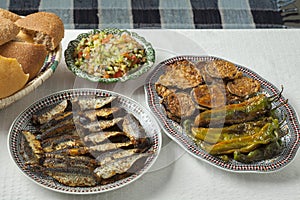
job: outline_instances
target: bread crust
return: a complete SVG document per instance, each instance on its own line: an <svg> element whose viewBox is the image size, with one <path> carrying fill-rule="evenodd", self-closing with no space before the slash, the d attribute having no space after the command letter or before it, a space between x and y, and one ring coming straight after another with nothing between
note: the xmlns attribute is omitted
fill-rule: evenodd
<svg viewBox="0 0 300 200"><path fill-rule="evenodd" d="M36 43L42 43L46 44L47 49L50 50L54 50L59 44L64 36L64 26L62 21L56 14L48 12L36 12L18 20L14 23L18 26L25 32L29 34L33 35L33 38ZM41 39L38 35L42 35L41 34L48 37ZM46 42L45 40L50 40L50 42Z"/></svg>
<svg viewBox="0 0 300 200"><path fill-rule="evenodd" d="M0 47L0 55L1 55L8 58L16 58L19 63L20 63L22 67L24 72L29 74L29 80L31 80L35 77L36 77L41 68L42 67L48 52L47 51L44 45L21 42L15 41L11 41L1 46Z"/></svg>
<svg viewBox="0 0 300 200"><path fill-rule="evenodd" d="M18 26L17 26L10 20L0 16L0 45L4 44L9 41L15 38L18 33L19 33L20 29Z"/></svg>
<svg viewBox="0 0 300 200"><path fill-rule="evenodd" d="M21 18L22 17L14 13L4 9L0 8L0 16L1 16L12 21L13 22L14 22Z"/></svg>
<svg viewBox="0 0 300 200"><path fill-rule="evenodd" d="M12 58L8 58L0 56L0 99L3 98L10 96L24 87L28 80L29 75L28 74L24 74L20 65L16 59Z"/></svg>

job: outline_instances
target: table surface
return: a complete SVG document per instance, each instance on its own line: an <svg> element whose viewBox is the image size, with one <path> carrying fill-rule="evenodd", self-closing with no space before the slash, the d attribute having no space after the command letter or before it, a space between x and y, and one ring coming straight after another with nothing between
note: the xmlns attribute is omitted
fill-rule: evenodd
<svg viewBox="0 0 300 200"><path fill-rule="evenodd" d="M127 199L134 200L143 199L147 200L162 199L204 199L208 200L217 199L271 199L289 199L294 200L300 198L300 158L298 154L288 166L277 172L263 174L249 173L235 173L222 170L198 159L183 151L178 145L163 134L163 147L157 161L146 174L136 181L122 188L106 193L90 195L69 195L48 190L36 184L24 176L18 169L10 158L7 146L7 136L10 126L17 115L33 102L51 93L66 89L87 87L92 88L101 88L113 90L124 94L135 99L146 106L143 90L143 83L147 73L134 81L129 81L122 85L99 85L77 78L68 70L63 58L54 74L42 85L25 97L4 109L0 110L0 144L1 148L0 161L0 199L28 199L32 200L39 199L47 200L54 199L83 199L87 200L98 199ZM289 102L299 114L300 110L300 92L298 88L300 72L299 66L300 62L300 30L276 30L270 29L262 30L154 30L133 30L143 36L151 43L156 51L156 64L167 58L179 55L207 55L216 56L246 67L256 72L279 88L284 85L284 97L289 99ZM62 42L64 52L69 41L76 38L79 33L89 30L66 30L65 37Z"/></svg>

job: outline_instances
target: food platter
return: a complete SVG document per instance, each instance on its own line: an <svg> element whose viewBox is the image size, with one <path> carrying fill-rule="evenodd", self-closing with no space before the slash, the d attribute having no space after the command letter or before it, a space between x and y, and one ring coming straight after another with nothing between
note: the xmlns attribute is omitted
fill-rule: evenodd
<svg viewBox="0 0 300 200"><path fill-rule="evenodd" d="M281 169L291 163L295 156L299 147L300 135L299 123L298 120L297 115L293 108L286 100L279 89L256 73L245 67L235 64L239 71L243 72L244 75L258 81L261 86L260 92L268 96L277 96L279 97L278 101L272 103L274 107L278 107L276 110L276 115L282 122L280 129L288 134L281 138L283 149L279 154L269 159L265 159L257 162L245 163L239 162L233 159L225 160L217 156L214 156L208 153L198 146L187 134L183 126L183 122L179 123L174 120L167 117L166 111L164 105L162 105L162 98L158 95L155 85L165 70L166 66L175 62L183 60L187 60L195 64L200 61L207 62L218 60L223 60L223 59L211 56L178 56L166 60L158 64L148 76L144 87L147 98L148 105L157 118L165 133L176 142L186 151L195 157L221 169L234 172L255 172L260 173L273 172Z"/></svg>
<svg viewBox="0 0 300 200"><path fill-rule="evenodd" d="M39 185L48 189L63 193L82 194L100 193L114 190L129 184L136 180L144 174L145 174L155 161L160 151L161 145L161 137L160 128L155 119L149 111L141 106L135 101L120 94L109 91L97 89L70 89L52 94L37 101L24 110L14 121L9 131L8 142L8 146L11 158L24 175L31 180ZM138 119L141 125L144 129L147 136L151 142L151 146L146 151L149 155L147 158L136 171L132 171L129 175L108 183L106 184L99 184L92 186L70 186L61 183L49 176L44 174L39 171L34 170L35 167L27 166L28 160L26 160L22 152L21 141L25 139L22 136L22 130L26 130L32 132L36 131L32 120L34 115L44 113L50 110L65 100L70 101L77 98L81 98L89 100L94 98L106 98L111 97L116 98L116 99L114 104L125 110L126 112L130 113L137 119Z"/></svg>
<svg viewBox="0 0 300 200"><path fill-rule="evenodd" d="M65 61L68 68L71 71L77 76L91 81L96 82L113 83L118 81L122 82L139 77L141 75L146 72L151 68L155 61L155 52L151 44L143 37L134 32L113 28L108 28L106 29L98 30L94 30L87 33L83 33L78 35L76 39L70 41L66 50L65 51ZM94 71L97 67L102 65L102 61L96 66L92 63L93 72L88 72L81 68L76 65L76 59L73 52L76 52L76 49L82 40L82 39L87 38L91 35L97 34L102 33L109 36L113 35L113 38L118 37L122 38L123 35L127 35L130 38L134 40L140 45L142 46L145 52L144 56L147 60L142 64L140 64L137 68L133 68L128 71L123 75L119 77L106 77L95 75ZM96 54L99 54L97 58L106 56L103 54L111 53L113 47L117 49L114 41L110 44L106 45L106 43L102 44L96 52ZM105 63L106 68L105 71L108 71L109 68L114 68L113 63L107 67ZM109 56L109 60L113 58L116 52L114 52ZM104 53L97 52L100 49L106 49ZM88 47L90 53L92 48ZM126 45L130 45L128 41ZM123 47L119 49L127 49ZM84 60L88 60L85 57ZM102 70L102 66L99 70Z"/></svg>
<svg viewBox="0 0 300 200"><path fill-rule="evenodd" d="M34 90L38 87L52 75L55 71L61 59L62 53L62 46L61 44L53 51L49 52L39 73L36 77L26 84L23 89L20 90L14 94L8 97L1 99L0 100L0 109L2 109L10 105L16 101L20 99Z"/></svg>

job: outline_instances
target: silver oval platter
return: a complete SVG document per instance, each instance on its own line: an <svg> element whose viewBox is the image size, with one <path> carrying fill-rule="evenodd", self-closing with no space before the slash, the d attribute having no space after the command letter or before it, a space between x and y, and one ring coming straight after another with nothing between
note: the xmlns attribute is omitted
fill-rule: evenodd
<svg viewBox="0 0 300 200"><path fill-rule="evenodd" d="M9 151L12 159L24 175L37 184L51 190L64 193L83 194L101 193L120 188L133 182L147 172L158 156L161 146L161 130L154 117L150 112L135 101L120 94L109 91L97 89L71 89L52 94L37 101L24 110L14 121L9 131L8 142ZM65 135L60 136L58 132L52 131L63 124L64 129L59 131ZM65 116L71 116L70 120L65 120ZM46 118L48 114L51 118ZM54 133L59 135L51 135Z"/></svg>
<svg viewBox="0 0 300 200"><path fill-rule="evenodd" d="M251 172L260 173L273 172L281 169L288 165L294 159L300 144L300 128L296 113L292 106L288 103L281 93L282 92L272 84L254 72L245 67L234 64L238 70L242 72L244 76L257 80L260 84L260 93L264 94L268 97L277 96L278 98L276 102L272 102L272 107L277 107L275 114L281 122L280 131L287 133L279 139L282 147L280 152L272 157L267 159L263 159L259 161L247 162L240 162L230 157L213 156L213 155L204 150L187 133L183 122L177 122L173 119L168 117L165 106L162 102L162 97L157 92L156 85L161 75L165 73L166 67L178 61L186 60L200 67L199 63L205 63L217 60L227 61L220 58L209 56L178 56L166 60L158 64L148 76L146 82L144 89L147 96L147 101L148 105L158 120L165 133L172 139L179 144L182 148L195 157L221 169L234 172Z"/></svg>

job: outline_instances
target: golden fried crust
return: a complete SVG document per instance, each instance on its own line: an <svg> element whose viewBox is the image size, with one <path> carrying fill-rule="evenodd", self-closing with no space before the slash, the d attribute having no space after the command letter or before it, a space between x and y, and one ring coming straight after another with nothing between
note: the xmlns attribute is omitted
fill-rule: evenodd
<svg viewBox="0 0 300 200"><path fill-rule="evenodd" d="M36 35L33 37L37 39L37 34L41 34L46 35L50 38L51 42L51 44L48 49L50 50L54 50L59 44L64 36L64 26L62 21L58 16L53 13L47 12L36 12L18 20L14 23L18 26L24 31L28 33ZM35 42L39 43L44 42L40 38Z"/></svg>
<svg viewBox="0 0 300 200"><path fill-rule="evenodd" d="M216 78L227 79L234 79L240 76L242 76L242 73L239 72L234 64L230 62L221 60L216 60L208 63L207 64L205 67L206 72L212 77Z"/></svg>
<svg viewBox="0 0 300 200"><path fill-rule="evenodd" d="M180 93L172 93L164 98L162 103L165 105L166 109L169 113L170 114L175 117L182 118L191 116L195 111L196 108L194 103L189 95L183 92L178 92Z"/></svg>
<svg viewBox="0 0 300 200"><path fill-rule="evenodd" d="M209 108L223 107L222 106L226 105L226 95L225 86L220 84L208 85L204 84L206 85L200 85L192 90L191 94L195 102L196 102L201 106Z"/></svg>
<svg viewBox="0 0 300 200"><path fill-rule="evenodd" d="M236 95L240 97L245 97L249 95L253 94L259 91L260 89L260 84L258 81L248 77L243 76L245 77L243 77L236 79L235 79L227 84L227 88L230 93Z"/></svg>
<svg viewBox="0 0 300 200"><path fill-rule="evenodd" d="M44 45L38 44L27 43L14 41L12 41L5 44L0 47L0 55L10 58L16 58L19 63L20 63L22 67L24 72L29 74L30 75L29 80L33 79L36 76L43 65L44 62L47 54L47 51Z"/></svg>
<svg viewBox="0 0 300 200"><path fill-rule="evenodd" d="M4 9L0 8L0 16L10 20L13 22L14 22L21 18L20 16L14 13Z"/></svg>
<svg viewBox="0 0 300 200"><path fill-rule="evenodd" d="M4 44L9 41L15 38L19 31L20 30L18 26L17 26L10 20L0 16L0 45Z"/></svg>
<svg viewBox="0 0 300 200"><path fill-rule="evenodd" d="M194 87L202 83L203 80L199 70L198 70L194 64L186 60L181 60L183 61L177 61L167 66L165 74L161 75L158 81L158 83L159 83L165 86L171 86L176 87L181 89L185 89Z"/></svg>
<svg viewBox="0 0 300 200"><path fill-rule="evenodd" d="M156 82L155 87L157 94L163 98L164 98L177 90L174 89L170 89L167 87L166 87L159 83L157 83Z"/></svg>

